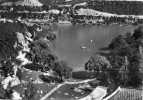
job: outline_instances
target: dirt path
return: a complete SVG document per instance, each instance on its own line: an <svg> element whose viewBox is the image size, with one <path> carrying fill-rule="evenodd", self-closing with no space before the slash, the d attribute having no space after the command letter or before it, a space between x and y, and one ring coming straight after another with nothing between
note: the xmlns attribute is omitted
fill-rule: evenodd
<svg viewBox="0 0 143 100"><path fill-rule="evenodd" d="M47 98L60 88L62 86L66 84L64 83L62 84L60 84L58 85L49 92L43 97L39 100L46 100L46 98Z"/></svg>

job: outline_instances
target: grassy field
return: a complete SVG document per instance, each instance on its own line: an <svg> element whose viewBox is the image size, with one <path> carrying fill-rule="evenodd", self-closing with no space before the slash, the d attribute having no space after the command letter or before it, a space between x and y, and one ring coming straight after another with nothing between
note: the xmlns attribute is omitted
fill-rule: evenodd
<svg viewBox="0 0 143 100"><path fill-rule="evenodd" d="M70 84L70 85L68 84L64 85L61 87L48 98L46 99L49 100L52 98L55 98L55 100L74 100L78 98L81 98L88 95L91 91L88 90L84 91L86 90L82 90L79 92L78 92L74 90L80 86L84 85L84 83L80 84L72 84L74 85ZM43 82L44 83L34 84L34 88L35 87L37 91L36 90L36 95L34 96L32 100L38 100L45 95L56 86L59 84L52 84L54 85L47 83L45 83ZM39 78L39 75L43 74L40 72L28 70L23 68L22 73L22 80L25 82L26 82L30 80L40 80L40 82L42 82ZM26 87L27 82L22 84L15 87L14 86L14 90L15 90L21 94L22 97L22 94L24 99L22 100L26 100L26 99L23 94L24 94ZM77 79L80 80L84 80L83 78L79 78L81 79ZM84 72L83 74L85 74ZM87 79L86 77L85 79Z"/></svg>
<svg viewBox="0 0 143 100"><path fill-rule="evenodd" d="M75 84L77 85L73 84L75 85L69 85L67 84L63 86L54 93L48 98L46 99L49 100L53 98L55 99L53 100L74 100L80 98L81 98L88 95L91 91L84 91L84 90L80 92L75 91L75 87L76 88L80 87L78 86L82 84Z"/></svg>

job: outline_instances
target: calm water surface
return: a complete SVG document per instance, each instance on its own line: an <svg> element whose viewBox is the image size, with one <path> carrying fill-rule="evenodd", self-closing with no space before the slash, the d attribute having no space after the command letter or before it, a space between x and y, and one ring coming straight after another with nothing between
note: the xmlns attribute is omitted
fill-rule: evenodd
<svg viewBox="0 0 143 100"><path fill-rule="evenodd" d="M57 24L52 26L57 36L57 38L54 44L55 45L54 50L57 56L62 60L63 60L67 61L70 66L76 70L83 68L84 64L91 55L96 52L100 48L108 45L113 38L120 34L123 34L129 31L129 32L134 30L135 27L130 25L122 25L124 26L118 25L103 25L97 26L85 25L87 26L79 25L74 25L76 26L70 25L57 25Z"/></svg>

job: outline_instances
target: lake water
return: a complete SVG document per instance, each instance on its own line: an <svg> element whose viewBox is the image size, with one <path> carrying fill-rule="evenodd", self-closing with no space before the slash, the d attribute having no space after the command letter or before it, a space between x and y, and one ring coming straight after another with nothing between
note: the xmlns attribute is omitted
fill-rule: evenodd
<svg viewBox="0 0 143 100"><path fill-rule="evenodd" d="M67 61L70 66L75 70L79 70L84 68L84 63L88 60L89 56L90 56L97 51L98 51L99 48L107 46L111 41L113 38L120 34L123 34L127 32L133 31L135 27L130 25L122 25L124 26L118 25L102 25L98 26L94 25L95 26L89 25L78 25L72 26L74 25L68 25L56 24L52 26L57 36L57 38L54 44L55 45L54 50L59 59Z"/></svg>

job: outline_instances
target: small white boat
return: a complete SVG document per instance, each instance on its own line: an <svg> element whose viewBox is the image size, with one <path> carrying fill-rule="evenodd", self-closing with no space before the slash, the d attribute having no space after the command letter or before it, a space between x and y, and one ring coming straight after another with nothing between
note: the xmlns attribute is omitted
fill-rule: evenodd
<svg viewBox="0 0 143 100"><path fill-rule="evenodd" d="M93 43L93 40L90 40L91 43Z"/></svg>
<svg viewBox="0 0 143 100"><path fill-rule="evenodd" d="M87 49L87 47L85 46L81 46L81 49Z"/></svg>

